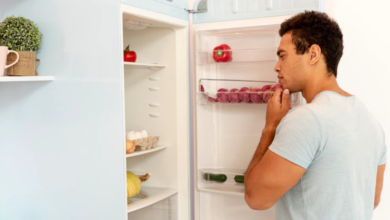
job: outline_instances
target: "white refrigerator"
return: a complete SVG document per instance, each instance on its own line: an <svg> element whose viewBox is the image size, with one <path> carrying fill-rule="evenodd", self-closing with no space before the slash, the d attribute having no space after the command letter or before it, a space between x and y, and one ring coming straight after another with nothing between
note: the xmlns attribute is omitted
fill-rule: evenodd
<svg viewBox="0 0 390 220"><path fill-rule="evenodd" d="M251 210L245 202L243 176L259 142L262 130L265 124L266 102L273 94L272 88L277 84L277 75L273 70L277 60L276 52L280 39L278 32L281 23L292 15L223 21L195 23L192 14L189 22L181 19L123 4L121 4L121 15L123 31L123 48L130 44L130 49L137 52L136 63L124 62L123 74L124 80L125 132L146 130L150 136L159 136L159 141L157 147L126 154L126 170L140 175L148 173L152 176L143 183L140 193L126 201L128 219L140 220L147 219L185 220L190 219L202 220L275 219L275 207L265 211ZM293 107L305 103L300 93L291 96ZM229 46L217 51L218 56L214 58L216 47L224 44ZM219 56L227 56L222 62Z"/></svg>

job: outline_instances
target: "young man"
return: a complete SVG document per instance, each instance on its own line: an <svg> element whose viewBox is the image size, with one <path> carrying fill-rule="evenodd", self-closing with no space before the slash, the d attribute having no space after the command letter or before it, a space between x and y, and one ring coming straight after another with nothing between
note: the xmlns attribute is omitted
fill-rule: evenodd
<svg viewBox="0 0 390 220"><path fill-rule="evenodd" d="M338 85L336 80L338 64L343 52L343 36L337 23L325 14L317 12L305 12L292 17L282 24L279 33L282 38L277 53L279 59L275 67L280 82L285 90L278 89L267 106L266 122L258 147L245 175L245 200L252 209L262 210L267 209L277 203L277 220L370 220L374 209L379 203L382 189L387 150L383 131L379 123L368 111L362 102L356 97L342 90ZM290 110L289 93L301 92L308 103Z"/></svg>

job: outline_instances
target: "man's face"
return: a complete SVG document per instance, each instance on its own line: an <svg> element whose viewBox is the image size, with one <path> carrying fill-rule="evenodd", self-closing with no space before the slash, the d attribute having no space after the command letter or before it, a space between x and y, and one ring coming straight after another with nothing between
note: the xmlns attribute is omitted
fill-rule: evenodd
<svg viewBox="0 0 390 220"><path fill-rule="evenodd" d="M278 74L279 81L283 86L284 89L289 89L291 93L301 91L303 87L307 73L307 68L304 61L307 55L306 53L303 55L298 55L296 52L296 48L292 40L291 32L287 32L289 33L284 34L282 38L279 46L277 52L279 58L277 63L274 69Z"/></svg>

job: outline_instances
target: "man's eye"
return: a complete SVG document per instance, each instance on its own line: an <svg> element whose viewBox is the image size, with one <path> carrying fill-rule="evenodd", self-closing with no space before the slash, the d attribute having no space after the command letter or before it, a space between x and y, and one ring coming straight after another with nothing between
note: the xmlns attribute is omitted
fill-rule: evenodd
<svg viewBox="0 0 390 220"><path fill-rule="evenodd" d="M284 56L285 55L281 55L280 58L283 58Z"/></svg>

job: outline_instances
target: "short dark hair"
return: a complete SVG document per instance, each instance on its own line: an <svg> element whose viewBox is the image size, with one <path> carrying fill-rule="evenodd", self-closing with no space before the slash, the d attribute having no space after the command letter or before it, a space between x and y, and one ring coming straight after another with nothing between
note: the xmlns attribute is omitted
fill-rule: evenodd
<svg viewBox="0 0 390 220"><path fill-rule="evenodd" d="M292 31L292 40L296 47L297 54L304 55L313 44L317 44L321 49L321 50L324 55L328 72L334 74L337 78L337 68L340 60L343 54L343 35L337 22L330 18L327 14L313 11L306 11L292 17L281 24L279 34L281 37L288 32Z"/></svg>

